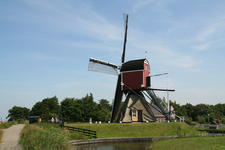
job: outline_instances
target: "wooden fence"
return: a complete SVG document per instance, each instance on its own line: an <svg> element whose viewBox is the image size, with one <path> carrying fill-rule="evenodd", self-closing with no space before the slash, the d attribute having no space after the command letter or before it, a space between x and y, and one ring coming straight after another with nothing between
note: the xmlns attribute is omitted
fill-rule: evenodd
<svg viewBox="0 0 225 150"><path fill-rule="evenodd" d="M93 137L93 138L97 138L97 134L96 131L88 130L74 127L67 126L63 126L65 127L69 128L67 129L70 130L81 133L86 136Z"/></svg>

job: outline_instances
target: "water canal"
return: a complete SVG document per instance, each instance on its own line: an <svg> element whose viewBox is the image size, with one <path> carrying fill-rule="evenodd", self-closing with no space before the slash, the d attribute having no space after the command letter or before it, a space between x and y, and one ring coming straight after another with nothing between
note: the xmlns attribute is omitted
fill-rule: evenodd
<svg viewBox="0 0 225 150"><path fill-rule="evenodd" d="M83 150L143 150L150 149L151 144L152 146L152 141L131 141L133 142L129 141L131 142L121 142L105 143L92 144L78 145L74 146L74 149Z"/></svg>
<svg viewBox="0 0 225 150"><path fill-rule="evenodd" d="M145 141L132 141L116 142L100 143L86 144L76 145L75 144L74 149L79 150L143 150L150 149L151 145L152 145L152 141L151 140L147 140ZM212 134L214 133L210 133L207 135L203 135L206 136L225 136L225 134L218 133Z"/></svg>

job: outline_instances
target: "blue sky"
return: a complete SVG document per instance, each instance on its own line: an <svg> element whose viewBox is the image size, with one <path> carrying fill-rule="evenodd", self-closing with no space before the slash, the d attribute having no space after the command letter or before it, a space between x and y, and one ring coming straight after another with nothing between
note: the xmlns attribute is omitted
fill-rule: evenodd
<svg viewBox="0 0 225 150"><path fill-rule="evenodd" d="M0 1L0 105L0 116L3 121L8 114L8 110L14 106L18 106L30 108L37 102L45 98L50 97L57 96L60 102L67 97L81 98L88 93L93 93L95 102L103 98L111 102L114 97L117 76L88 71L88 65L89 57L92 57L120 65L123 45L124 33L124 28L123 13L129 14L128 25L128 34L125 61L129 60L147 58L150 64L151 70L151 75L168 72L168 76L161 76L152 78L152 86L155 88L167 88L167 85L177 91L170 94L170 99L182 105L188 103L195 105L200 103L211 104L224 103L224 86L225 62L224 58L225 54L225 1L221 0L214 1L208 0L119 0L112 1L96 0L95 1L87 0L83 1L79 0L11 0L7 1ZM166 97L166 92L157 92L158 96L162 97Z"/></svg>

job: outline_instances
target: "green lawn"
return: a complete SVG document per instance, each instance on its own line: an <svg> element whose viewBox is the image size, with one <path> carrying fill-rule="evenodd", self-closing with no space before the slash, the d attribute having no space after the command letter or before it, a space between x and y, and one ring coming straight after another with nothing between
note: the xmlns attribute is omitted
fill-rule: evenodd
<svg viewBox="0 0 225 150"><path fill-rule="evenodd" d="M182 138L171 139L158 141L157 142L153 142L153 145L151 146L153 149L162 150L166 149L169 150L179 150L188 149L193 150L191 149L198 150L213 150L211 149L221 150L225 149L225 136L220 136L222 137L200 137Z"/></svg>
<svg viewBox="0 0 225 150"><path fill-rule="evenodd" d="M118 123L114 123L106 124L108 123L98 124L79 123L71 124L65 124L66 126L70 126L97 131L97 137L100 138L124 137L145 137L160 136L164 136L177 135L177 130L179 126L181 129L181 134L184 135L184 134L189 135L199 134L202 133L192 128L188 125L184 123L178 122L172 122L170 123L121 123L123 124Z"/></svg>

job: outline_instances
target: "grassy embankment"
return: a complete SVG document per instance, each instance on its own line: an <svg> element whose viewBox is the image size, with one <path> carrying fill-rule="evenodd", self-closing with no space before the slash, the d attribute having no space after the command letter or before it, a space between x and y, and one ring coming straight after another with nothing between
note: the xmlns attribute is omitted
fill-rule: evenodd
<svg viewBox="0 0 225 150"><path fill-rule="evenodd" d="M27 124L23 129L20 135L20 139L19 143L20 143L24 150L33 150L37 149L39 150L46 149L50 150L60 149L71 149L72 146L70 142L68 141L72 140L85 139L83 136L76 133L71 133L65 128L58 126L60 125L54 124L43 123L37 124L39 123L35 124Z"/></svg>
<svg viewBox="0 0 225 150"><path fill-rule="evenodd" d="M100 138L125 137L143 137L162 136L169 136L174 135L172 136L178 135L178 128L180 128L179 134L186 135L194 135L202 133L192 128L186 124L185 123L177 122L172 122L170 123L128 123L118 124L113 123L107 124L108 123L100 124L92 124L84 123L68 124L65 125L75 127L97 131L97 137Z"/></svg>
<svg viewBox="0 0 225 150"><path fill-rule="evenodd" d="M225 136L220 136L222 137L198 137L184 138L180 138L164 140L159 141L155 142L153 142L153 144L151 147L151 148L159 150L162 149L162 150L166 149L168 150L172 150L177 149L175 150L192 149L205 150L218 149L220 150L225 149Z"/></svg>
<svg viewBox="0 0 225 150"><path fill-rule="evenodd" d="M67 124L65 125L73 126L81 128L93 130L97 131L97 138L124 137L146 137L157 136L182 135L195 135L200 133L186 124L176 122L178 123L140 123L118 124L85 124L81 123L71 124ZM70 133L66 128L62 128L58 125L52 124L29 124L24 127L21 133L20 143L25 150L28 149L70 149L73 147L69 141L72 140L86 139L86 138L76 133ZM216 148L221 149L225 142L225 137L193 137L191 138L187 138L171 139L160 141L154 142L153 148L162 149L168 148L175 149L184 149L184 147L188 149L200 149L198 148L207 149L208 147L212 148ZM164 142L166 144L160 144Z"/></svg>
<svg viewBox="0 0 225 150"><path fill-rule="evenodd" d="M0 144L2 141L3 133L2 129L6 129L10 127L16 123L10 122L5 122L7 123L0 124Z"/></svg>

